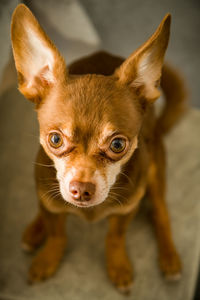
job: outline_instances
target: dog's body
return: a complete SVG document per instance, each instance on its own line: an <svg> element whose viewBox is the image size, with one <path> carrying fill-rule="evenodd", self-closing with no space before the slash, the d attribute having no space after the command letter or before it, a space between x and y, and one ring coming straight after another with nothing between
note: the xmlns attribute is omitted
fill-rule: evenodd
<svg viewBox="0 0 200 300"><path fill-rule="evenodd" d="M67 74L62 58L43 32L29 10L21 4L16 10L13 18L12 31L13 50L19 77L20 90L29 99L36 103L40 128L40 136L41 146L37 157L35 175L40 203L40 211L37 217L27 229L23 238L23 243L28 250L36 249L45 239L45 244L36 256L30 270L30 281L38 281L50 276L55 272L64 252L66 244L65 221L67 213L73 213L89 221L96 221L109 216L109 229L106 241L106 253L108 273L113 283L122 290L127 290L132 282L132 268L125 249L125 234L129 223L135 214L143 197L147 193L151 200L153 217L158 243L161 268L167 278L176 278L181 273L181 264L173 242L165 200L165 157L162 137L173 125L181 114L184 105L183 88L178 76L170 67L164 67L161 83L167 97L167 105L158 120L155 115L153 103L159 95L157 88L160 78L163 59L169 36L170 16L165 18L154 35L141 47L126 60L101 52L80 60L72 64ZM33 50L35 44L45 47L42 51L45 55L40 61L39 71L30 69L27 65L27 59L33 60L31 52L38 58L38 46ZM30 25L27 30L19 28L16 22L21 17L22 24ZM52 61L56 63L52 69Z"/></svg>
<svg viewBox="0 0 200 300"><path fill-rule="evenodd" d="M114 186L122 187L126 187L126 189L118 190L119 201L121 196L128 200L124 201L121 207L117 201L110 201L104 202L100 205L88 210L68 205L60 199L58 194L57 199L53 198L51 203L49 197L45 198L41 197L49 211L54 212L69 212L80 216L89 221L96 221L113 214L126 214L135 209L136 209L146 191L147 175L149 164L149 156L152 151L152 143L154 143L158 133L161 140L163 131L160 127L155 116L155 111L154 106L151 106L145 116L145 121L143 121L143 127L140 134L140 146L135 154L123 168L123 173L119 176ZM114 56L102 51L74 63L69 68L69 73L73 75L88 74L98 74L106 76L112 75L117 67L121 65L124 60L120 57ZM39 191L41 188L41 194L45 194L49 190L49 186L44 186L43 181L41 179L50 177L56 180L56 175L54 167L46 169L43 165L52 165L52 161L45 153L43 147L40 147L37 159L36 170L36 180ZM170 72L169 68L165 67L165 73ZM88 112L88 118L90 118L90 114ZM172 78L177 81L176 77ZM90 80L90 76L88 76L88 80ZM126 176L130 177L128 180Z"/></svg>

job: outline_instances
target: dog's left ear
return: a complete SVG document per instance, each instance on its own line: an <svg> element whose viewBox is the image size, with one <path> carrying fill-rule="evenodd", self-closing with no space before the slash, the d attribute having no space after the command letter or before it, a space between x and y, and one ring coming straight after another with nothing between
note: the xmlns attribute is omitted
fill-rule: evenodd
<svg viewBox="0 0 200 300"><path fill-rule="evenodd" d="M120 82L124 84L128 85L132 87L136 90L137 94L147 101L152 102L157 99L160 95L158 88L160 81L164 57L165 52L168 44L170 29L171 18L170 14L167 14L162 21L154 34L150 38L149 40L133 53L130 56L115 72L113 76L117 76Z"/></svg>
<svg viewBox="0 0 200 300"><path fill-rule="evenodd" d="M24 5L20 3L15 10L12 17L11 31L11 35L13 51L16 67L18 73L19 89L24 95L27 98L37 104L39 104L53 86L57 86L63 80L65 80L66 74L66 66L64 60L54 45L45 33L29 9Z"/></svg>

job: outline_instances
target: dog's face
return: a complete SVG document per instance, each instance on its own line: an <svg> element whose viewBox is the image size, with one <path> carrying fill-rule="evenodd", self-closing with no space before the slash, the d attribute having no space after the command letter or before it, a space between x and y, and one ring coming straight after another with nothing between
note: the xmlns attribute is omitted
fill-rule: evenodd
<svg viewBox="0 0 200 300"><path fill-rule="evenodd" d="M40 126L40 140L46 152L53 161L57 172L57 178L59 182L61 194L66 201L78 206L89 206L96 205L105 200L109 192L110 188L114 183L122 165L126 163L137 146L137 137L141 122L141 113L140 108L134 100L132 95L126 88L113 78L94 75L87 75L69 80L60 92L52 90L44 104L38 109L38 115Z"/></svg>
<svg viewBox="0 0 200 300"><path fill-rule="evenodd" d="M14 56L19 78L19 89L27 98L36 103L40 128L40 142L48 155L54 163L56 170L62 196L68 202L81 207L87 207L99 204L105 200L122 167L130 158L137 147L138 134L142 124L144 103L152 102L160 95L157 88L160 77L164 53L168 43L170 16L166 16L155 33L146 43L130 56L112 76L91 75L75 76L70 76L67 72L65 63L58 51L42 30L36 20L31 13L24 5L19 5L14 14L12 24L12 39Z"/></svg>

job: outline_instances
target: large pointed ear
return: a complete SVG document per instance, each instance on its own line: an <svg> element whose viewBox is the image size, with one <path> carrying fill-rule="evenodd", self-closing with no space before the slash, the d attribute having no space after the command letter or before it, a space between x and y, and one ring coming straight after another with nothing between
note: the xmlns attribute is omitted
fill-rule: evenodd
<svg viewBox="0 0 200 300"><path fill-rule="evenodd" d="M15 10L12 17L11 30L11 35L13 51L16 67L18 73L19 89L24 95L28 99L38 104L45 96L53 86L66 78L66 68L64 60L54 45L47 36L40 26L36 19L28 8L24 5L20 3Z"/></svg>
<svg viewBox="0 0 200 300"><path fill-rule="evenodd" d="M158 88L160 81L164 57L165 52L168 44L170 29L171 17L168 13L164 18L155 32L146 43L144 43L141 47L131 54L129 58L116 70L114 75L118 77L119 81L132 87L136 90L137 94L148 101L148 102L152 102L157 99L160 95Z"/></svg>

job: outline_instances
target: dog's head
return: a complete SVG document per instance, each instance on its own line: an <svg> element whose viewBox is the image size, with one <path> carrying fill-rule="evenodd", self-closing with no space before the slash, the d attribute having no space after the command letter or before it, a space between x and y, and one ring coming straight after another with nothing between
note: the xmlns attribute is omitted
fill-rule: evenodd
<svg viewBox="0 0 200 300"><path fill-rule="evenodd" d="M68 74L64 60L56 48L46 35L28 8L23 5L19 5L13 15L11 32L14 57L18 74L19 84L19 89L25 97L34 102L36 106L40 128L40 141L45 151L54 163L57 173L61 194L65 200L77 206L84 207L97 205L105 200L122 167L130 158L137 147L138 136L142 123L144 112L144 107L158 98L159 94L158 88L160 79L164 55L169 40L170 14L165 17L152 37L129 57L111 76L93 75L72 76Z"/></svg>

